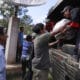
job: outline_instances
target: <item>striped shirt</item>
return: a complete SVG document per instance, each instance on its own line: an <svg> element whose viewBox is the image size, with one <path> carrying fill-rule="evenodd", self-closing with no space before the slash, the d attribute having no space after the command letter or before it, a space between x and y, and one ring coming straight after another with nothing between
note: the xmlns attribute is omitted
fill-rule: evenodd
<svg viewBox="0 0 80 80"><path fill-rule="evenodd" d="M31 42L24 40L23 43L22 54L21 59L28 59L30 57L31 53L32 49L31 51L32 47L32 42Z"/></svg>

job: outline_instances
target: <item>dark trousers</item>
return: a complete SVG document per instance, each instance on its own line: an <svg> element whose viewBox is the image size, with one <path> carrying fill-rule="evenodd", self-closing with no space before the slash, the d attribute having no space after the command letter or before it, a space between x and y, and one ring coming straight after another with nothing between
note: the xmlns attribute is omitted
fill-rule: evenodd
<svg viewBox="0 0 80 80"><path fill-rule="evenodd" d="M21 47L17 47L16 58L16 62L20 62L21 58L22 50L22 45Z"/></svg>
<svg viewBox="0 0 80 80"><path fill-rule="evenodd" d="M22 61L22 78L25 80L32 80L33 71L32 70L32 64L31 60L26 61L25 59L23 60ZM28 68L28 72L27 70Z"/></svg>
<svg viewBox="0 0 80 80"><path fill-rule="evenodd" d="M80 27L77 32L76 39L76 44L74 52L76 52L73 54L77 56L77 60L79 63L80 55Z"/></svg>

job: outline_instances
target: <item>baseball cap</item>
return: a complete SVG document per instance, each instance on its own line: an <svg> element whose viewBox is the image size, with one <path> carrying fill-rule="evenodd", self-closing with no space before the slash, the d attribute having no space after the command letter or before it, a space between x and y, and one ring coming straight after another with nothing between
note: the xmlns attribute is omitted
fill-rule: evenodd
<svg viewBox="0 0 80 80"><path fill-rule="evenodd" d="M64 9L60 12L63 13L68 10L72 10L72 7L71 6L68 6L64 7Z"/></svg>

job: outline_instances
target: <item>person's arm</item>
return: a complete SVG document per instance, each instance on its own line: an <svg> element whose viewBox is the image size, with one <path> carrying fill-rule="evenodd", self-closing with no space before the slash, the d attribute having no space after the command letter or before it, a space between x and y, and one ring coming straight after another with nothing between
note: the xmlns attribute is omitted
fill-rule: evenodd
<svg viewBox="0 0 80 80"><path fill-rule="evenodd" d="M30 59L31 61L34 57L34 45L32 43L31 50Z"/></svg>
<svg viewBox="0 0 80 80"><path fill-rule="evenodd" d="M50 47L58 43L59 41L58 39L57 41L49 43L49 47Z"/></svg>
<svg viewBox="0 0 80 80"><path fill-rule="evenodd" d="M63 34L72 27L69 26L71 25L66 25L66 27L60 32Z"/></svg>
<svg viewBox="0 0 80 80"><path fill-rule="evenodd" d="M21 46L21 33L19 31L18 35L17 44L18 44L18 48L22 47Z"/></svg>

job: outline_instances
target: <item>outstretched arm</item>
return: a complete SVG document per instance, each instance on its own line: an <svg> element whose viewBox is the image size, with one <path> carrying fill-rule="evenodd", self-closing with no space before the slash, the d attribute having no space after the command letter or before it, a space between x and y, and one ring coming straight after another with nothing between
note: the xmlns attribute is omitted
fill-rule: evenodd
<svg viewBox="0 0 80 80"><path fill-rule="evenodd" d="M49 43L49 47L50 47L58 43L59 41L58 39L57 41Z"/></svg>

